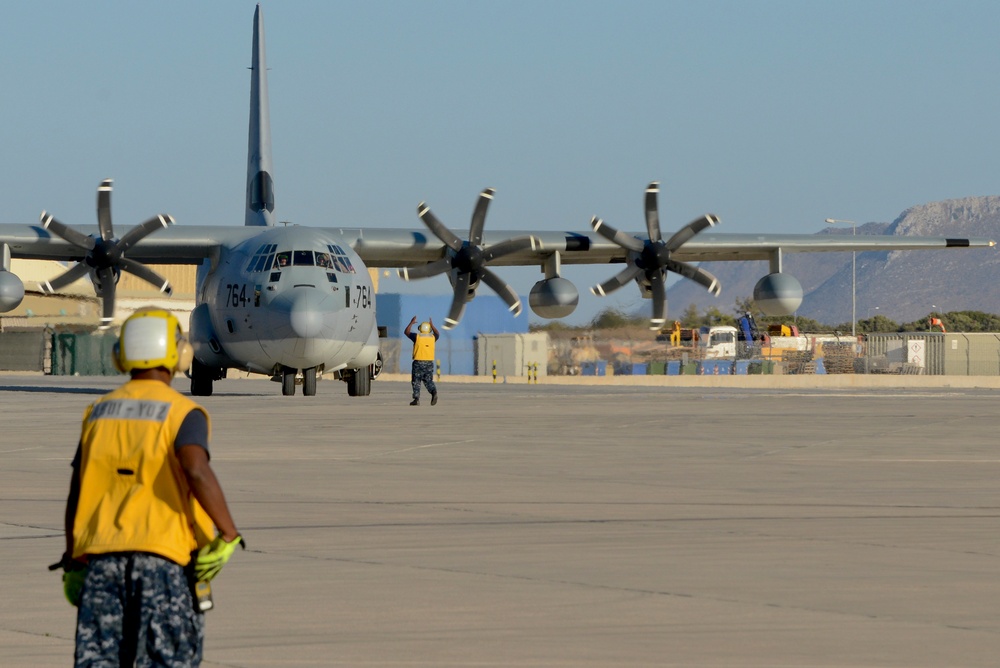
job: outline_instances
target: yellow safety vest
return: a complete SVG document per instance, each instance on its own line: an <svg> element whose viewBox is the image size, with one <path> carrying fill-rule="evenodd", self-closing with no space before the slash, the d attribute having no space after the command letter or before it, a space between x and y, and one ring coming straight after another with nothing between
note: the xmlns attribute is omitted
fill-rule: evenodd
<svg viewBox="0 0 1000 668"><path fill-rule="evenodd" d="M79 503L73 525L74 559L89 554L136 551L158 554L184 566L190 561L190 553L214 539L215 528L210 518L193 496L174 449L176 435L189 410L205 410L163 382L156 380L131 380L87 408L84 414L81 442Z"/></svg>
<svg viewBox="0 0 1000 668"><path fill-rule="evenodd" d="M414 342L412 358L416 361L433 361L435 352L435 338L433 334L424 334L418 333Z"/></svg>

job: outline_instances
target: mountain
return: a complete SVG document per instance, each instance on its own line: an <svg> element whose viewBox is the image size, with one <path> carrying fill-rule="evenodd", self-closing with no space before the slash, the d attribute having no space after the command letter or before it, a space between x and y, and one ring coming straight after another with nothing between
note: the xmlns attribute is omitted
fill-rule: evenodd
<svg viewBox="0 0 1000 668"><path fill-rule="evenodd" d="M971 310L1000 314L1000 254L994 249L953 250L864 252L856 256L856 312L858 320L881 314L901 324L922 318L932 311L944 312ZM857 227L857 234L879 234L899 236L984 237L1000 240L1000 196L984 196L935 202L906 209L893 223L868 223ZM852 253L788 253L783 258L784 271L796 277L803 286L804 298L797 314L830 325L851 322ZM734 313L736 300L751 297L755 283L768 272L767 262L706 262L701 265L720 280L723 290L717 299L690 281L677 281L668 290L669 312L678 316L692 303L701 311L714 306L725 313ZM816 234L852 234L851 228L830 226Z"/></svg>

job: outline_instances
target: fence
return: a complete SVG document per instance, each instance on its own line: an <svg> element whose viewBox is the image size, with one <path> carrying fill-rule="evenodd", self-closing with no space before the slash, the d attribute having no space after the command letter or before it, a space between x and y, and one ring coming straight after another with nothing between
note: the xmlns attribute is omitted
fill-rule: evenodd
<svg viewBox="0 0 1000 668"><path fill-rule="evenodd" d="M53 375L118 375L112 360L112 350L116 337L111 333L87 332L54 332L50 330L0 332L0 370L17 371L38 371Z"/></svg>
<svg viewBox="0 0 1000 668"><path fill-rule="evenodd" d="M674 346L639 333L623 336L592 334L552 336L549 354L548 373L552 375L723 374L894 374L1000 376L1000 333L883 333L860 336L856 341L850 337L827 335L775 338L763 343L741 344L736 360L706 360L699 348Z"/></svg>
<svg viewBox="0 0 1000 668"><path fill-rule="evenodd" d="M695 348L674 347L667 342L656 342L651 335L638 332L618 336L601 334L549 333L546 365L539 372L547 375L810 374L903 374L977 376L1000 376L1000 333L884 333L862 336L855 342L849 337L799 337L795 347L763 346L743 347L736 360L704 360ZM110 352L115 340L114 334L97 332L75 333L46 331L9 331L0 333L0 371L39 371L56 375L116 375ZM402 353L398 341L382 339L383 354L389 371L397 367ZM473 351L468 351L470 367ZM512 375L525 375L511 370Z"/></svg>

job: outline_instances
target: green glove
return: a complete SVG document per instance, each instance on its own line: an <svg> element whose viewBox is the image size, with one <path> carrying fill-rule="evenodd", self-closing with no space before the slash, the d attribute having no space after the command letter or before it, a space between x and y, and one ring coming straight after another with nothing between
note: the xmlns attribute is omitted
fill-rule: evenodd
<svg viewBox="0 0 1000 668"><path fill-rule="evenodd" d="M50 571L56 570L60 568L64 571L62 577L64 595L68 602L75 607L79 607L80 600L85 579L88 571L88 567L85 563L78 561L72 559L68 554L64 554L60 561L48 567Z"/></svg>
<svg viewBox="0 0 1000 668"><path fill-rule="evenodd" d="M230 558L238 545L245 547L242 537L238 535L232 542L226 542L221 536L217 537L210 543L199 550L195 560L194 570L197 580L210 581L217 575Z"/></svg>
<svg viewBox="0 0 1000 668"><path fill-rule="evenodd" d="M75 607L79 607L82 591L88 570L85 566L82 570L76 570L64 571L62 577L64 594L68 602Z"/></svg>

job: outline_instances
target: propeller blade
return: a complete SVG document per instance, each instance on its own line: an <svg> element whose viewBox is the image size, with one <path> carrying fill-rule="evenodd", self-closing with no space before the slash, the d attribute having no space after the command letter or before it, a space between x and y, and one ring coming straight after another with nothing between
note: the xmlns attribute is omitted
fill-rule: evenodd
<svg viewBox="0 0 1000 668"><path fill-rule="evenodd" d="M654 242L661 240L661 233L659 224L658 207L659 182L651 182L647 188L645 195L645 210L647 231L649 239Z"/></svg>
<svg viewBox="0 0 1000 668"><path fill-rule="evenodd" d="M477 246L482 243L482 235L484 227L487 210L493 198L495 191L493 188L486 188L481 192L476 204L470 224L469 243Z"/></svg>
<svg viewBox="0 0 1000 668"><path fill-rule="evenodd" d="M124 257L120 259L121 269L136 276L141 279L153 285L168 296L172 295L173 289L169 281L161 276L156 272L142 264L136 261Z"/></svg>
<svg viewBox="0 0 1000 668"><path fill-rule="evenodd" d="M84 263L80 262L50 281L46 281L39 283L39 288L43 294L52 294L81 278L88 274L89 270L88 266Z"/></svg>
<svg viewBox="0 0 1000 668"><path fill-rule="evenodd" d="M701 285L714 295L717 296L721 293L721 284L712 274L701 268L682 262L674 260L668 260L665 266L665 268L686 278L692 280Z"/></svg>
<svg viewBox="0 0 1000 668"><path fill-rule="evenodd" d="M661 270L656 270L648 275L652 294L653 306L653 310L652 317L650 321L650 329L656 331L660 330L665 325L666 304L667 300L664 282L664 272Z"/></svg>
<svg viewBox="0 0 1000 668"><path fill-rule="evenodd" d="M697 234L706 229L714 226L718 224L718 218L711 214L707 214L699 218L690 222L675 233L671 237L666 244L669 251L675 251Z"/></svg>
<svg viewBox="0 0 1000 668"><path fill-rule="evenodd" d="M634 264L630 264L620 272L610 279L602 283L591 288L592 293L599 296L604 296L620 288L638 276L643 270Z"/></svg>
<svg viewBox="0 0 1000 668"><path fill-rule="evenodd" d="M98 222L101 236L104 241L109 241L114 238L110 207L111 195L113 184L113 179L105 179L98 188L97 199L97 210Z"/></svg>
<svg viewBox="0 0 1000 668"><path fill-rule="evenodd" d="M151 218L132 228L120 239L116 245L120 253L124 253L130 248L154 231L165 228L174 223L174 219L170 215L161 214Z"/></svg>
<svg viewBox="0 0 1000 668"><path fill-rule="evenodd" d="M412 268L402 268L398 270L399 277L407 281L414 279L425 278L449 271L452 267L452 263L451 258L447 257L436 261Z"/></svg>
<svg viewBox="0 0 1000 668"><path fill-rule="evenodd" d="M106 329L112 326L115 307L115 296L116 284L114 272L111 268L102 268L97 271L97 280L99 284L99 295L102 301L102 315L100 329Z"/></svg>
<svg viewBox="0 0 1000 668"><path fill-rule="evenodd" d="M537 237L531 236L526 237L519 237L503 241L488 247L483 254L483 260L488 263L494 260L520 251L529 249L535 251L541 249L541 241Z"/></svg>
<svg viewBox="0 0 1000 668"><path fill-rule="evenodd" d="M436 236L451 249L457 252L463 247L463 241L435 217L425 202L421 202L418 206L418 214L421 219L434 235Z"/></svg>
<svg viewBox="0 0 1000 668"><path fill-rule="evenodd" d="M94 238L83 234L69 227L55 219L44 210L40 216L40 221L43 229L49 230L66 241L74 245L89 251L94 249L96 243Z"/></svg>
<svg viewBox="0 0 1000 668"><path fill-rule="evenodd" d="M595 216L592 218L591 225L595 232L623 248L638 253L642 251L644 247L643 241L625 233L615 229Z"/></svg>
<svg viewBox="0 0 1000 668"><path fill-rule="evenodd" d="M470 281L470 275L465 272L459 272L456 277L455 282L453 299L448 316L444 320L443 329L449 330L455 327L460 321L465 309Z"/></svg>
<svg viewBox="0 0 1000 668"><path fill-rule="evenodd" d="M507 303L509 311L513 313L515 317L520 315L522 309L521 302L517 294L510 285L490 270L483 267L480 271L481 280L485 283Z"/></svg>

